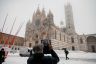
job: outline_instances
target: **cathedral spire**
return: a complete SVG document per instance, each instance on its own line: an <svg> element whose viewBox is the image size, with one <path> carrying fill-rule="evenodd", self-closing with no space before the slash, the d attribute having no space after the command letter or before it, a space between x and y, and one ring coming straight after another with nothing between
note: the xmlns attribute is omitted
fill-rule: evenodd
<svg viewBox="0 0 96 64"><path fill-rule="evenodd" d="M36 14L40 14L41 13L40 10L39 5L36 12Z"/></svg>
<svg viewBox="0 0 96 64"><path fill-rule="evenodd" d="M48 15L47 13L47 18L50 24L53 25L54 25L53 15L50 9Z"/></svg>
<svg viewBox="0 0 96 64"><path fill-rule="evenodd" d="M42 18L45 19L46 17L45 9L43 7L42 12Z"/></svg>
<svg viewBox="0 0 96 64"><path fill-rule="evenodd" d="M43 7L42 11L42 15L45 15L45 9Z"/></svg>
<svg viewBox="0 0 96 64"><path fill-rule="evenodd" d="M48 16L52 16L53 18L53 15L50 9L48 15Z"/></svg>
<svg viewBox="0 0 96 64"><path fill-rule="evenodd" d="M35 10L32 17L32 21L34 21L35 17Z"/></svg>

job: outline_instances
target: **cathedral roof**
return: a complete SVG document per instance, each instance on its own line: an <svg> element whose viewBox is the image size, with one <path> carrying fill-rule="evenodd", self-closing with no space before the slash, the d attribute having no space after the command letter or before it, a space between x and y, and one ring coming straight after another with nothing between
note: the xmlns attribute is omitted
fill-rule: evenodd
<svg viewBox="0 0 96 64"><path fill-rule="evenodd" d="M92 36L96 37L96 34L88 34L88 36Z"/></svg>

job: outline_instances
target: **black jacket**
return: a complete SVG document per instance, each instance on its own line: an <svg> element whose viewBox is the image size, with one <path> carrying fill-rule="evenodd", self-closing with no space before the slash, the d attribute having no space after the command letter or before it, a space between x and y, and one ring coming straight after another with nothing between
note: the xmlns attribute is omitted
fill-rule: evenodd
<svg viewBox="0 0 96 64"><path fill-rule="evenodd" d="M5 51L0 51L0 63L4 62L5 58Z"/></svg>
<svg viewBox="0 0 96 64"><path fill-rule="evenodd" d="M59 62L59 58L56 53L52 50L51 49L50 54L53 56L44 56L44 54L42 53L33 54L32 56L28 58L27 63L28 64L57 64Z"/></svg>

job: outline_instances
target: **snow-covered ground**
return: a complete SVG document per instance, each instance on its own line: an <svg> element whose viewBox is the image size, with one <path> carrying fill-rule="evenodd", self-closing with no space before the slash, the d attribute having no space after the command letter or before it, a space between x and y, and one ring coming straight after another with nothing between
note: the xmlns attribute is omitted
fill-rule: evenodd
<svg viewBox="0 0 96 64"><path fill-rule="evenodd" d="M57 64L96 64L96 53L92 53L80 51L68 51L70 52L68 56L70 59L69 60L65 60L65 55L63 51L61 50L56 50L57 53L60 59L60 62ZM9 53L8 56L3 64L27 64L27 61L28 57L21 57L20 58L19 53L16 53L12 54L14 53Z"/></svg>

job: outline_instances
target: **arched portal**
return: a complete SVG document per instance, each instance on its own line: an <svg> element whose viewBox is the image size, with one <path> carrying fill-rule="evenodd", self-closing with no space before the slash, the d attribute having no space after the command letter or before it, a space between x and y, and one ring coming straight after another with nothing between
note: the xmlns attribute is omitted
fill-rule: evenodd
<svg viewBox="0 0 96 64"><path fill-rule="evenodd" d="M87 39L88 51L92 52L96 52L96 37L92 36L88 36Z"/></svg>

